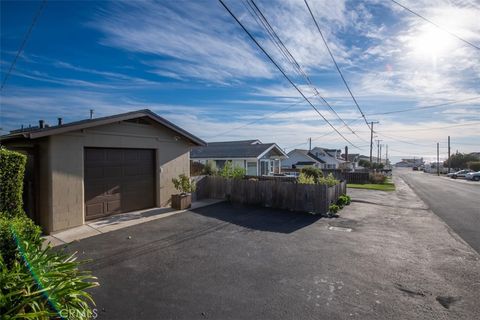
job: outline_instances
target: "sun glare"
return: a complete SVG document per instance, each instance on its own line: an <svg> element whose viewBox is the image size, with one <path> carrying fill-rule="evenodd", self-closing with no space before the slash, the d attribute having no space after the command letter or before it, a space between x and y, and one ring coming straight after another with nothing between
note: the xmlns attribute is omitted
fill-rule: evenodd
<svg viewBox="0 0 480 320"><path fill-rule="evenodd" d="M441 57L447 54L451 48L452 40L449 35L442 31L436 28L429 28L424 30L415 37L411 39L410 43L413 53L417 56L421 58L431 58L436 59Z"/></svg>

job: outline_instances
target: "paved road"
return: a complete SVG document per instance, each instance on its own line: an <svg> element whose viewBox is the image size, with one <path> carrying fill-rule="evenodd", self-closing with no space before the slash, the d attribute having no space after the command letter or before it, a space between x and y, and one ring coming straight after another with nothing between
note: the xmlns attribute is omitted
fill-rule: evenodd
<svg viewBox="0 0 480 320"><path fill-rule="evenodd" d="M408 169L398 169L394 172L405 180L423 201L427 203L431 210L441 218L464 240L478 252L480 253L480 183L478 182L451 179Z"/></svg>
<svg viewBox="0 0 480 320"><path fill-rule="evenodd" d="M355 201L340 212L340 218L325 219L318 216L264 208L240 206L223 203L189 211L88 238L69 244L67 251L78 252L81 259L90 258L94 260L85 265L98 279L100 287L92 289L99 320L214 319L224 320L259 319L304 319L308 320L323 319L335 320L356 319L382 320L387 319L476 319L480 311L480 272L480 256L453 233L449 234L447 226L434 214L425 205L402 180L396 178L397 192L354 190L350 193Z"/></svg>

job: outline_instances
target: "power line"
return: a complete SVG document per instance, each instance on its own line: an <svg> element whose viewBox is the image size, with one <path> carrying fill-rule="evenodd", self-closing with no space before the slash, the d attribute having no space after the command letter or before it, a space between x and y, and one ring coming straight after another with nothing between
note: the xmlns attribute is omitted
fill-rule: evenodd
<svg viewBox="0 0 480 320"><path fill-rule="evenodd" d="M383 133L376 132L376 133L385 138L386 138L402 143L416 146L427 147L431 145L424 144L420 144L412 142L399 139L395 137L390 136Z"/></svg>
<svg viewBox="0 0 480 320"><path fill-rule="evenodd" d="M455 127L461 127L468 126L479 125L480 123L480 122L474 122L470 123L460 124L455 125L439 127L429 128L410 129L404 130L388 130L384 132L402 132L421 131L419 130L424 131L439 129L443 129ZM381 134L383 132L376 132Z"/></svg>
<svg viewBox="0 0 480 320"><path fill-rule="evenodd" d="M436 23L412 10L398 2L394 0L391 0L391 1L404 9L414 15L433 25L439 29L454 37L463 42L480 51L480 47L462 38L456 34L444 28Z"/></svg>
<svg viewBox="0 0 480 320"><path fill-rule="evenodd" d="M1 85L0 90L3 90L7 80L12 72L17 61L24 48L37 21L47 2L47 0L43 0L40 6L32 20L32 21L27 32L24 37L20 46L3 80Z"/></svg>
<svg viewBox="0 0 480 320"><path fill-rule="evenodd" d="M480 99L480 95L476 97L468 98L466 99L453 101L445 103L433 105L416 107L412 108L401 109L392 111L376 113L372 113L368 115L370 116L375 115L384 115L398 113L413 111L421 110L425 109L441 107L450 105L457 104L464 102L469 101Z"/></svg>
<svg viewBox="0 0 480 320"><path fill-rule="evenodd" d="M263 13L253 0L247 1L250 6L252 10L261 22L264 28L271 37L275 43L277 47L286 58L293 66L299 75L303 76L307 83L309 84L313 91L322 101L333 113L352 133L356 135L354 131L348 125L338 114L328 102L325 98L320 95L317 89L313 84L310 78L300 65L273 28ZM253 4L253 7L250 5Z"/></svg>
<svg viewBox="0 0 480 320"><path fill-rule="evenodd" d="M306 101L302 98L301 100L286 107L267 114L261 117L249 122L234 128L228 130L218 134L209 139L211 139L215 137L222 136L229 133L246 127L263 120L268 118L275 114L285 111ZM308 98L312 98L316 95L313 95Z"/></svg>
<svg viewBox="0 0 480 320"><path fill-rule="evenodd" d="M319 136L317 136L311 139L311 141L315 141L321 138L332 134L333 133L335 132L331 131L330 132L323 134ZM298 144L286 147L285 149L288 149L296 147L304 144L305 143L300 143ZM356 119L355 119L349 122L349 126L350 125L362 119L360 118ZM358 148L362 150L361 146ZM341 127L342 128L345 126Z"/></svg>
<svg viewBox="0 0 480 320"><path fill-rule="evenodd" d="M353 147L358 148L351 142L331 124L323 115L312 103L304 94L298 87L288 76L283 70L275 61L266 51L253 36L239 20L223 1L224 0L218 0L227 11L234 19L247 34L250 38L261 50L269 59L276 67L288 81L300 94L308 103L323 119L331 128L347 142Z"/></svg>
<svg viewBox="0 0 480 320"><path fill-rule="evenodd" d="M309 12L323 41L335 66L345 85L351 97L365 121L366 125L370 128L369 124L355 97L352 92L349 86L334 57L322 32L312 11L307 1L308 0L304 0L304 1Z"/></svg>

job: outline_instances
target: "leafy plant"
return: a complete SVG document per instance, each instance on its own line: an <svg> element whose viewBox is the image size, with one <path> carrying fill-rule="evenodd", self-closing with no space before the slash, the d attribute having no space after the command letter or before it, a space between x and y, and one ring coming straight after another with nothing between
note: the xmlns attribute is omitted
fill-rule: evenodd
<svg viewBox="0 0 480 320"><path fill-rule="evenodd" d="M472 162L468 162L468 165L469 169L473 170L474 171L480 171L480 161L470 161Z"/></svg>
<svg viewBox="0 0 480 320"><path fill-rule="evenodd" d="M315 178L314 176L305 174L304 172L301 172L298 178L297 177L297 182L300 184L319 184L324 185L333 186L339 183L339 181L334 177L332 173L330 173L327 177L323 177L323 176Z"/></svg>
<svg viewBox="0 0 480 320"><path fill-rule="evenodd" d="M203 174L208 175L214 175L218 172L217 171L215 167L213 162L211 161L207 161L203 169Z"/></svg>
<svg viewBox="0 0 480 320"><path fill-rule="evenodd" d="M376 184L383 184L386 182L387 178L387 176L381 173L372 173L369 175L369 179L371 183Z"/></svg>
<svg viewBox="0 0 480 320"><path fill-rule="evenodd" d="M172 183L174 184L175 189L176 189L183 194L188 193L195 192L196 188L195 182L188 177L184 174L180 174L178 178L176 178L172 179Z"/></svg>
<svg viewBox="0 0 480 320"><path fill-rule="evenodd" d="M319 179L318 183L320 184L324 184L330 186L328 187L338 185L339 181L334 177L332 173L330 173L326 176L328 177L323 177Z"/></svg>
<svg viewBox="0 0 480 320"><path fill-rule="evenodd" d="M337 200L336 204L341 208L342 208L346 205L349 205L351 202L351 198L347 195L341 195Z"/></svg>
<svg viewBox="0 0 480 320"><path fill-rule="evenodd" d="M319 183L319 179L323 177L323 173L319 168L313 167L307 167L301 169L301 174L304 174L306 177L315 179L314 180L314 183Z"/></svg>
<svg viewBox="0 0 480 320"><path fill-rule="evenodd" d="M0 149L0 181L1 185L0 192L0 215L3 216L12 217L23 214L23 202L22 198L23 188L23 183L26 161L26 156L20 153L8 150L2 147Z"/></svg>
<svg viewBox="0 0 480 320"><path fill-rule="evenodd" d="M314 177L311 176L307 176L305 173L301 172L298 177L297 180L298 183L301 184L315 184L315 182Z"/></svg>
<svg viewBox="0 0 480 320"><path fill-rule="evenodd" d="M0 216L0 257L7 266L11 266L15 260L19 260L21 256L15 239L15 234L19 238L29 242L32 245L41 246L42 241L41 237L41 230L33 221L23 214L23 215L17 217L9 218L5 216Z"/></svg>
<svg viewBox="0 0 480 320"><path fill-rule="evenodd" d="M90 304L94 304L91 295L84 290L97 286L96 278L87 271L80 271L79 267L81 263L76 261L75 255L68 256L62 253L55 252L49 247L44 249L27 241L21 241L17 238L17 243L22 254L22 260L15 260L12 266L8 268L4 261L0 258L0 313L3 319L49 319L57 317L72 319L91 319L94 311L90 308Z"/></svg>
<svg viewBox="0 0 480 320"><path fill-rule="evenodd" d="M449 159L449 160L448 159L444 162L444 166L447 167L450 159L450 165L452 168L465 169L468 167L468 163L471 162L475 162L480 160L475 154L459 153L454 153L456 154L451 155Z"/></svg>
<svg viewBox="0 0 480 320"><path fill-rule="evenodd" d="M246 170L243 168L237 166L233 168L231 161L227 161L224 166L218 173L221 176L225 178L242 179L244 178L246 174Z"/></svg>
<svg viewBox="0 0 480 320"><path fill-rule="evenodd" d="M329 213L334 214L336 214L340 209L340 207L339 206L335 204L331 204L329 207Z"/></svg>

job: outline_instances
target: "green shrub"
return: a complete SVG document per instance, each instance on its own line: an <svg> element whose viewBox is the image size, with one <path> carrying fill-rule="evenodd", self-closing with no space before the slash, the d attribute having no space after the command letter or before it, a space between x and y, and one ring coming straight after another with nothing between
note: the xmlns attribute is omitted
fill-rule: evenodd
<svg viewBox="0 0 480 320"><path fill-rule="evenodd" d="M97 286L96 279L87 271L80 271L78 267L81 263L76 261L76 257L54 252L50 247L43 249L39 246L30 244L26 241L18 243L23 259L15 261L9 268L4 261L0 258L0 313L3 319L50 319L54 318L71 319L91 319L95 311L90 308L90 304L94 304L90 294L84 290Z"/></svg>
<svg viewBox="0 0 480 320"><path fill-rule="evenodd" d="M33 221L24 215L22 215L17 217L9 218L5 216L0 216L0 256L7 266L11 266L15 260L20 259L20 254L18 251L16 242L14 238L14 231L18 238L24 241L28 241L30 244L40 246L42 242L41 235L41 231L40 227L36 226Z"/></svg>
<svg viewBox="0 0 480 320"><path fill-rule="evenodd" d="M341 208L342 208L346 205L349 205L351 202L351 198L347 195L341 195L337 200L336 204Z"/></svg>
<svg viewBox="0 0 480 320"><path fill-rule="evenodd" d="M302 184L318 184L330 186L334 186L340 182L334 177L332 173L330 173L327 177L323 177L323 176L315 178L314 176L305 174L304 172L301 172L297 179L297 183Z"/></svg>
<svg viewBox="0 0 480 320"><path fill-rule="evenodd" d="M335 204L331 204L329 207L329 213L334 214L336 214L340 209L340 207L339 206Z"/></svg>
<svg viewBox="0 0 480 320"><path fill-rule="evenodd" d="M468 165L469 169L470 169L474 171L480 171L480 161L471 161L473 162L468 162Z"/></svg>
<svg viewBox="0 0 480 320"><path fill-rule="evenodd" d="M203 174L206 175L214 175L218 172L217 171L215 167L213 162L211 161L207 161L207 162L203 169Z"/></svg>
<svg viewBox="0 0 480 320"><path fill-rule="evenodd" d="M299 176L297 178L297 182L300 184L315 184L315 181L313 177L311 176L307 176L305 173L301 172Z"/></svg>
<svg viewBox="0 0 480 320"><path fill-rule="evenodd" d="M387 176L381 173L372 173L369 175L369 179L371 183L376 184L384 184L387 178Z"/></svg>
<svg viewBox="0 0 480 320"><path fill-rule="evenodd" d="M224 166L218 173L221 176L225 178L242 179L244 178L246 174L246 170L243 168L237 166L233 168L231 161L227 161Z"/></svg>
<svg viewBox="0 0 480 320"><path fill-rule="evenodd" d="M176 178L172 179L172 183L174 184L175 189L182 193L190 193L195 191L196 187L195 182L188 177L184 174L180 174L178 178Z"/></svg>
<svg viewBox="0 0 480 320"><path fill-rule="evenodd" d="M23 187L23 183L26 161L27 159L25 155L12 151L6 149L2 147L0 150L0 182L1 186L0 191L0 215L3 216L12 217L23 214L23 202L22 197Z"/></svg>
<svg viewBox="0 0 480 320"><path fill-rule="evenodd" d="M318 184L323 184L329 186L329 187L337 185L339 182L339 180L338 180L334 177L332 173L329 173L327 177L325 177L319 178Z"/></svg>
<svg viewBox="0 0 480 320"><path fill-rule="evenodd" d="M312 178L314 179L314 183L319 183L319 179L323 177L323 173L319 168L313 167L307 167L301 169L301 174L303 174L307 177Z"/></svg>

